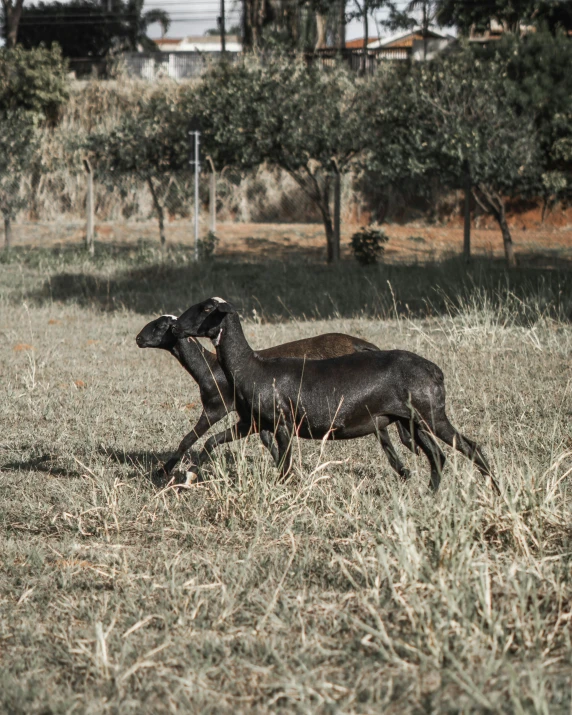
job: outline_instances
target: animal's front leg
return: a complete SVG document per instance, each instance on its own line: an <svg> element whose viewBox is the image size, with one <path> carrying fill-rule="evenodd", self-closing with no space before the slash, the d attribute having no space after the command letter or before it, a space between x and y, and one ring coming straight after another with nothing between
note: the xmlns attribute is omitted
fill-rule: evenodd
<svg viewBox="0 0 572 715"><path fill-rule="evenodd" d="M153 480L160 480L169 476L172 471L185 454L209 429L212 423L216 422L221 418L217 416L212 422L208 415L203 410L194 428L182 439L176 452L163 466L156 470L153 476Z"/></svg>
<svg viewBox="0 0 572 715"><path fill-rule="evenodd" d="M278 446L278 468L283 479L285 479L291 469L292 463L292 444L293 430L288 428L283 424L281 424L276 428L275 435Z"/></svg>

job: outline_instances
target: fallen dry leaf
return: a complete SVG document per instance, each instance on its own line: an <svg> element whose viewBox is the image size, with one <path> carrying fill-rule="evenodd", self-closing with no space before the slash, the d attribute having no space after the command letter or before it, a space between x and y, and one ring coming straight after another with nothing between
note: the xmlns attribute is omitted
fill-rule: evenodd
<svg viewBox="0 0 572 715"><path fill-rule="evenodd" d="M17 343L13 348L14 351L19 352L17 351L31 350L35 350L35 348L31 345L24 343Z"/></svg>

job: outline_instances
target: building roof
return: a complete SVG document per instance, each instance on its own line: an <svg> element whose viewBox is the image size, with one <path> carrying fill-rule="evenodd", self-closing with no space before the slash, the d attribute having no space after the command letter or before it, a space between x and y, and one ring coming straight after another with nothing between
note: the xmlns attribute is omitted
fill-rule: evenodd
<svg viewBox="0 0 572 715"><path fill-rule="evenodd" d="M353 40L347 41L344 46L349 49L359 49L363 47L364 38L358 38ZM378 42L378 38L374 37L370 37L368 40L368 47L374 42Z"/></svg>
<svg viewBox="0 0 572 715"><path fill-rule="evenodd" d="M422 40L424 37L421 27L417 27L410 30L405 30L382 38L376 37L368 39L368 49L389 48L403 48L412 47L415 40ZM425 36L431 39L452 39L451 35L432 29L429 29ZM359 49L363 47L363 38L358 38L346 43L346 48Z"/></svg>

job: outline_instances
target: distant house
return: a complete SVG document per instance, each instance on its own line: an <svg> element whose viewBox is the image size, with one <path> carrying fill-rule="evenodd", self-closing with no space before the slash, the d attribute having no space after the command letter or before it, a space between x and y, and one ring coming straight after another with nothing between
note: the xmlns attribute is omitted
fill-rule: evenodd
<svg viewBox="0 0 572 715"><path fill-rule="evenodd" d="M200 76L205 70L210 59L220 57L222 49L220 36L199 36L180 38L163 38L155 41L157 52L151 52L126 53L124 57L128 72L133 76L149 80L157 80L165 78L181 80ZM237 36L227 36L225 42L226 57L232 61L242 50L242 45Z"/></svg>
<svg viewBox="0 0 572 715"><path fill-rule="evenodd" d="M188 36L188 37L176 39L172 38L162 38L154 41L160 51L165 52L193 52L214 53L222 51L221 40L220 36ZM225 48L227 52L242 52L242 44L239 37L235 35L227 35L225 39Z"/></svg>
<svg viewBox="0 0 572 715"><path fill-rule="evenodd" d="M405 60L410 59L417 60L430 59L456 39L451 35L433 30L423 33L420 27L401 32L381 38L368 38L368 55L374 56L380 60ZM346 49L357 51L363 50L363 37L346 42Z"/></svg>

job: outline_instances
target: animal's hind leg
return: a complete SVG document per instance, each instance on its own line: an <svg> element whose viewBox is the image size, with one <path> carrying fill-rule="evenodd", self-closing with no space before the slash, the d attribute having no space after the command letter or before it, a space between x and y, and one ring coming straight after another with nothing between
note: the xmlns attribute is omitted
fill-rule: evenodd
<svg viewBox="0 0 572 715"><path fill-rule="evenodd" d="M279 467L280 457L279 452L274 441L273 433L267 430L261 430L259 434L261 440L264 446L269 450L274 461L276 466Z"/></svg>
<svg viewBox="0 0 572 715"><path fill-rule="evenodd" d="M442 472L446 461L446 457L429 432L420 427L416 423L413 426L413 434L416 443L424 453L429 461L431 470L430 483L431 490L435 492L438 490L440 484Z"/></svg>
<svg viewBox="0 0 572 715"><path fill-rule="evenodd" d="M417 444L416 444L410 431L409 425L407 425L399 420L395 423L397 428L400 439L403 445L409 449L414 455L419 455L419 448Z"/></svg>
<svg viewBox="0 0 572 715"><path fill-rule="evenodd" d="M411 475L409 470L404 466L396 452L392 442L391 441L386 428L378 428L376 431L376 435L380 444L386 455L391 466L398 475L404 480L408 480Z"/></svg>
<svg viewBox="0 0 572 715"><path fill-rule="evenodd" d="M485 476L490 477L494 489L500 496L500 490L494 476L491 468L479 445L456 430L450 422L445 414L434 419L433 429L435 434L446 443L455 448L472 461L480 472Z"/></svg>

